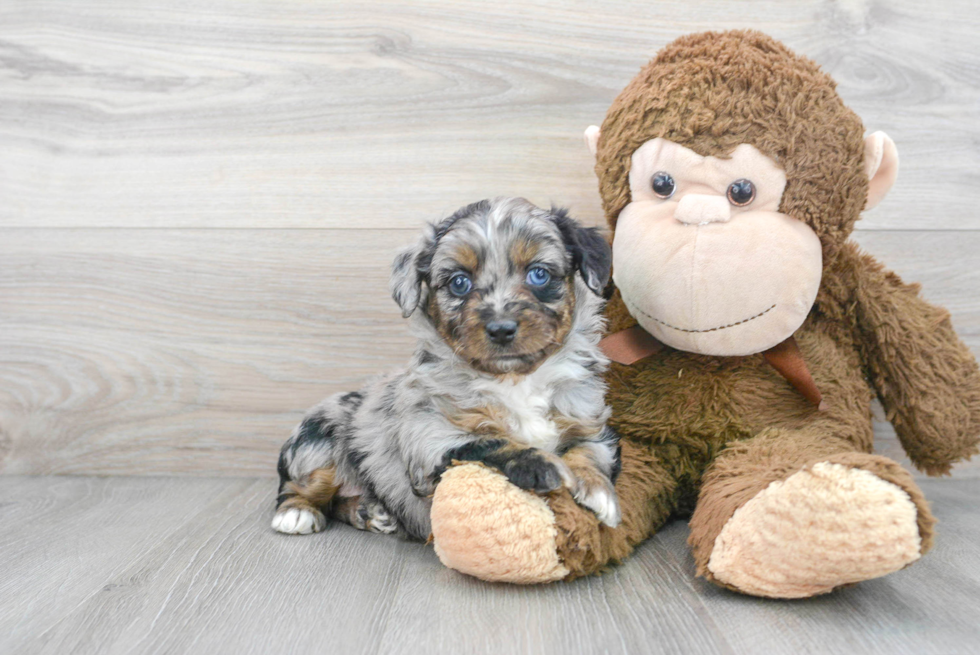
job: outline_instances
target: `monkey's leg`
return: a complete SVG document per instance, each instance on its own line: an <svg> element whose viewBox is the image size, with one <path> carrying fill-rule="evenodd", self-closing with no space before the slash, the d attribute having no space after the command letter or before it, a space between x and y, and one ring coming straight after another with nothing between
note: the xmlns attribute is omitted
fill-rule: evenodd
<svg viewBox="0 0 980 655"><path fill-rule="evenodd" d="M608 564L626 558L636 545L648 537L666 521L674 507L676 482L650 451L623 440L622 445L622 470L615 485L623 518L617 529L602 525L593 512L578 505L565 487L543 498L519 489L498 473L477 464L467 464L449 468L436 488L431 517L437 553L447 566L485 580L521 583L539 583L578 577L596 572Z"/></svg>
<svg viewBox="0 0 980 655"><path fill-rule="evenodd" d="M934 520L923 495L907 471L887 458L859 451L853 443L811 427L803 430L769 429L746 441L733 443L721 452L705 473L696 509L690 523L690 538L698 573L717 583L743 593L776 598L798 598L829 592L837 587L881 576L907 566L931 548Z"/></svg>
<svg viewBox="0 0 980 655"><path fill-rule="evenodd" d="M567 491L552 498L549 504L556 517L558 553L569 572L567 580L595 573L611 563L619 563L631 554L635 547L648 538L666 522L676 507L675 492L678 483L647 448L622 440L622 470L615 483L622 517L618 528L612 528L601 524L593 512L579 506Z"/></svg>

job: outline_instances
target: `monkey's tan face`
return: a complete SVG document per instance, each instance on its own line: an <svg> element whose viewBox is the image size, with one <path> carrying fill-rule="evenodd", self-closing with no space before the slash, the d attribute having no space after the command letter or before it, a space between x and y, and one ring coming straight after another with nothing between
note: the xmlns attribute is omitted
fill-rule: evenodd
<svg viewBox="0 0 980 655"><path fill-rule="evenodd" d="M691 150L658 137L634 151L629 178L631 201L618 216L613 245L613 278L630 312L651 335L679 350L714 355L746 355L764 351L791 336L802 325L816 297L822 274L822 253L819 239L809 226L778 211L787 178L779 165L749 144L740 145L727 159L700 156Z"/></svg>

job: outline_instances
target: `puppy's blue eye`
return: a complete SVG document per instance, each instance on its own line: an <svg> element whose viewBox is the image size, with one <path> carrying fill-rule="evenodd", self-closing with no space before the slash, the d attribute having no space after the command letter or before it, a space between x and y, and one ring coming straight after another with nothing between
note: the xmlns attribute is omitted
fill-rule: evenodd
<svg viewBox="0 0 980 655"><path fill-rule="evenodd" d="M472 288L472 283L470 279L467 275L460 273L452 277L449 283L449 290L452 295L459 297L466 296Z"/></svg>
<svg viewBox="0 0 980 655"><path fill-rule="evenodd" d="M550 281L551 277L550 273L542 267L533 267L528 272L526 278L527 283L532 286L542 286L546 284Z"/></svg>

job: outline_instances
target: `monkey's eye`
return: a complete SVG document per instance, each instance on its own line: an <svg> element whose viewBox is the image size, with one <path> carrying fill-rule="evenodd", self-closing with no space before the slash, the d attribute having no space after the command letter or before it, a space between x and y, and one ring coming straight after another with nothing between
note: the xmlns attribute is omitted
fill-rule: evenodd
<svg viewBox="0 0 980 655"><path fill-rule="evenodd" d="M458 273L450 279L448 287L451 294L457 297L462 297L468 294L472 287L472 283L469 277L462 273Z"/></svg>
<svg viewBox="0 0 980 655"><path fill-rule="evenodd" d="M526 277L527 283L532 286L543 286L549 282L551 278L550 274L544 267L536 266L528 270Z"/></svg>
<svg viewBox="0 0 980 655"><path fill-rule="evenodd" d="M674 194L675 188L675 183L673 178L667 172L661 171L654 174L651 179L651 184L653 192L659 197L665 199L669 198Z"/></svg>
<svg viewBox="0 0 980 655"><path fill-rule="evenodd" d="M735 181L728 187L727 196L730 202L736 206L745 206L751 203L754 199L756 194L754 184L749 180L744 178Z"/></svg>

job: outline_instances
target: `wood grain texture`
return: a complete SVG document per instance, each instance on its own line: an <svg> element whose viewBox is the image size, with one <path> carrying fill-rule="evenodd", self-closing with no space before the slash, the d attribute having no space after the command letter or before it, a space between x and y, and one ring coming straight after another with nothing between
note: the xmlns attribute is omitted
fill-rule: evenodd
<svg viewBox="0 0 980 655"><path fill-rule="evenodd" d="M683 32L738 27L761 28L815 59L837 78L842 96L874 128L889 131L903 153L900 184L859 226L858 241L911 280L923 281L927 297L950 308L957 328L980 354L980 219L974 207L980 194L980 42L980 17L970 0L953 0L923 7L919 2L728 2L594 3L434 1L365 3L231 0L197 2L9 0L0 4L0 473L269 475L280 443L306 407L330 393L356 387L371 374L402 365L413 344L386 291L387 266L395 249L413 240L421 221L441 218L465 202L497 194L525 195L537 203L563 203L588 224L602 222L592 165L580 135L587 124L600 122L614 95L656 50ZM892 431L878 428L881 450L901 455ZM978 475L978 464L961 466L956 475Z"/></svg>
<svg viewBox="0 0 980 655"><path fill-rule="evenodd" d="M277 652L386 653L596 653L621 654L860 653L946 655L974 652L980 633L980 530L973 514L980 480L925 481L923 485L942 524L935 550L908 569L822 597L799 601L772 601L736 595L695 578L684 522L671 523L623 564L600 577L536 587L487 584L443 568L430 547L332 525L322 534L304 537L281 536L269 528L273 487L269 480L225 479L27 477L3 476L0 485L0 651L7 653L273 653Z"/></svg>
<svg viewBox="0 0 980 655"><path fill-rule="evenodd" d="M416 238L412 230L77 230L10 230L0 249L0 445L5 473L272 475L279 446L305 409L331 393L354 389L374 374L404 365L414 344L387 290L387 268L395 250ZM980 232L919 233L913 245L903 232L865 232L858 241L911 280L923 280L925 297L952 308L956 325L976 352L980 354L980 307L974 290L980 287L980 268L961 265L980 252ZM893 432L879 431L889 455L901 454ZM980 474L980 465L958 467Z"/></svg>
<svg viewBox="0 0 980 655"><path fill-rule="evenodd" d="M134 478L99 479L58 477L24 478L0 477L3 503L0 507L0 565L4 571L0 584L0 651L7 653L38 652L57 630L57 622L80 606L133 596L129 592L145 583L150 572L148 564L182 566L164 546L187 540L186 525L215 518L205 511L219 502L226 506L246 502L253 481L195 479L176 481L144 481ZM82 652L97 652L88 634L76 645ZM89 631L114 631L118 624L85 627ZM151 564L147 555L159 551L164 558Z"/></svg>
<svg viewBox="0 0 980 655"><path fill-rule="evenodd" d="M582 130L601 119L616 93L659 48L681 34L699 30L753 27L766 31L822 64L840 82L840 93L872 129L886 129L900 147L904 183L864 222L863 229L978 229L976 199L980 184L980 129L975 118L980 101L980 18L973 0L947 0L924 7L917 0L758 2L664 0L652 10L648 3L606 0L586 3L506 1L490 3L451 0L369 3L221 0L175 5L171 2L7 0L0 8L0 226L305 227L403 227L488 195L524 195L536 202L561 201L583 216L601 216Z"/></svg>
<svg viewBox="0 0 980 655"><path fill-rule="evenodd" d="M971 653L980 638L980 532L975 517L980 462L959 466L952 480L921 482L941 523L937 548L921 562L892 576L806 602L773 602L737 596L695 579L683 523L676 522L641 547L629 562L602 577L534 588L484 584L443 568L430 548L336 526L312 538L290 538L270 532L272 480L223 476L271 476L280 443L308 405L405 361L413 345L385 287L392 252L414 239L418 226L478 198L504 194L566 205L587 224L602 222L596 185L581 131L601 119L614 96L657 49L681 34L704 29L759 27L816 60L838 80L841 94L871 129L884 129L896 140L903 160L899 186L858 225L857 241L952 311L954 324L980 355L980 122L980 17L973 0L867 2L862 0L597 2L436 0L359 3L286 0L123 1L7 0L0 4L0 473L0 653L316 652L375 653ZM897 460L904 457L889 425L878 423L875 446ZM17 473L111 475L116 477L21 476Z"/></svg>
<svg viewBox="0 0 980 655"><path fill-rule="evenodd" d="M395 230L367 235L344 231L183 231L101 230L75 232L16 230L0 247L5 264L0 275L0 425L7 448L6 472L123 474L179 472L271 473L278 447L304 410L332 391L356 388L368 377L407 360L412 345L405 324L387 292L386 271L397 247L415 235Z"/></svg>

